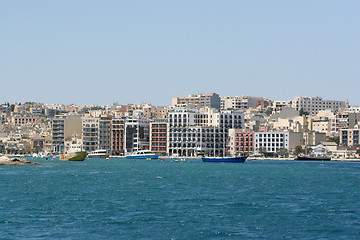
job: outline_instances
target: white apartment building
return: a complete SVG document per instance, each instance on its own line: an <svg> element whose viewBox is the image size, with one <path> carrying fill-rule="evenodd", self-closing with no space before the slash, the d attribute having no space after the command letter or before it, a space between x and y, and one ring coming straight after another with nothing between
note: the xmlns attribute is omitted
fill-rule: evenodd
<svg viewBox="0 0 360 240"><path fill-rule="evenodd" d="M255 132L254 143L254 149L255 153L264 152L272 154L276 154L276 152L280 149L284 148L288 150L290 150L289 145L290 147L289 140L289 132Z"/></svg>
<svg viewBox="0 0 360 240"><path fill-rule="evenodd" d="M306 112L307 112L311 115L315 115L320 111L327 110L338 111L340 107L341 108L345 108L345 101L328 100L324 100L320 97L295 97L292 101L291 106L297 110L298 112L302 109Z"/></svg>
<svg viewBox="0 0 360 240"><path fill-rule="evenodd" d="M215 156L224 156L226 153L226 139L225 135L224 130L217 127L193 126L188 127L172 128L169 129L168 146L168 155L187 156L198 156L202 155Z"/></svg>

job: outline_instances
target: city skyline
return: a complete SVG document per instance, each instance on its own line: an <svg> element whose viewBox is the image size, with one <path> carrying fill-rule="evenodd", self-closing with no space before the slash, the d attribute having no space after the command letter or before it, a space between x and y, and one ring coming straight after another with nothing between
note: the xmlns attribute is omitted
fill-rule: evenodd
<svg viewBox="0 0 360 240"><path fill-rule="evenodd" d="M202 93L217 93L221 96L244 96L264 97L274 100L289 100L297 96L321 97L336 100L349 100L351 105L360 105L360 97L357 93L360 83L359 79L360 45L357 40L360 36L360 17L358 13L360 6L359 1L332 1L300 2L277 1L265 2L209 2L205 1L191 2L172 2L158 1L133 3L110 1L105 3L93 1L64 2L56 1L49 2L1 1L0 6L0 26L2 53L0 57L1 102L23 102L30 101L46 103L88 105L92 104L109 105L115 102L122 104L133 104L150 103L156 105L170 105L171 97Z"/></svg>

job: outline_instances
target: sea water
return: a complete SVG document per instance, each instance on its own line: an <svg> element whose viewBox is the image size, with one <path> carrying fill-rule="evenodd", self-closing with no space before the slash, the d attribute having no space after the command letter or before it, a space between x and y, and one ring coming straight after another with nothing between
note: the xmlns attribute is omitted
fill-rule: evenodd
<svg viewBox="0 0 360 240"><path fill-rule="evenodd" d="M45 160L31 159L45 164L43 165L13 166L0 166L0 239L202 239L360 239L360 162L308 162L286 161L254 161L242 163L204 163L199 160L175 161L133 161L125 159L89 159L82 162L63 162L56 159Z"/></svg>

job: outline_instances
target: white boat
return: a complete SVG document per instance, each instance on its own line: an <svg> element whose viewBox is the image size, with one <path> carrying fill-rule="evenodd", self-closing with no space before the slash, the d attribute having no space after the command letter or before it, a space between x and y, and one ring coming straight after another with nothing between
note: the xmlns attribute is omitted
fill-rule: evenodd
<svg viewBox="0 0 360 240"><path fill-rule="evenodd" d="M93 151L88 154L87 157L90 158L109 158L110 155L107 150L103 149L99 149L94 151Z"/></svg>
<svg viewBox="0 0 360 240"><path fill-rule="evenodd" d="M158 155L155 154L148 150L140 150L142 151L138 151L126 156L126 158L131 159L147 159L145 160L157 159L159 158Z"/></svg>

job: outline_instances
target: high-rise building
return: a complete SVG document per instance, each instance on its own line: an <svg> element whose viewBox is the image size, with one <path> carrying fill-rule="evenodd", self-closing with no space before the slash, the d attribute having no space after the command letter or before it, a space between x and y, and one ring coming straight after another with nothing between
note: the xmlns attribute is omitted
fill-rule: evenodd
<svg viewBox="0 0 360 240"><path fill-rule="evenodd" d="M52 120L52 142L53 150L56 152L63 152L65 149L65 141L67 141L71 139L74 134L75 134L81 137L82 133L81 127L82 125L81 116L79 115L56 115Z"/></svg>
<svg viewBox="0 0 360 240"><path fill-rule="evenodd" d="M127 154L135 152L142 150L149 150L149 126L150 120L146 118L128 118L125 123L125 153Z"/></svg>
<svg viewBox="0 0 360 240"><path fill-rule="evenodd" d="M98 144L98 149L100 149L107 150L110 154L111 150L111 118L113 117L109 116L105 115L106 116L101 116L99 122Z"/></svg>
<svg viewBox="0 0 360 240"><path fill-rule="evenodd" d="M99 130L98 132L99 126L99 119L97 118L87 118L83 117L82 120L82 135L83 145L83 149L88 152L94 151L98 149L98 143L99 137L98 139Z"/></svg>
<svg viewBox="0 0 360 240"><path fill-rule="evenodd" d="M166 154L167 152L167 134L168 124L167 119L154 119L154 121L150 123L150 150L153 152L161 154Z"/></svg>
<svg viewBox="0 0 360 240"><path fill-rule="evenodd" d="M125 139L124 141L125 131L125 120L123 119L112 119L111 126L111 154L114 155L124 155L125 149L124 150L124 145Z"/></svg>

